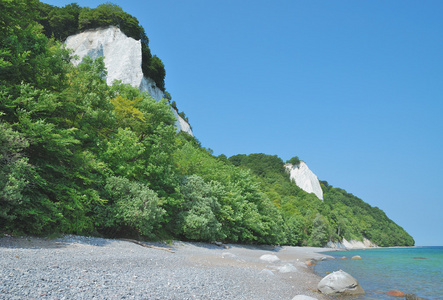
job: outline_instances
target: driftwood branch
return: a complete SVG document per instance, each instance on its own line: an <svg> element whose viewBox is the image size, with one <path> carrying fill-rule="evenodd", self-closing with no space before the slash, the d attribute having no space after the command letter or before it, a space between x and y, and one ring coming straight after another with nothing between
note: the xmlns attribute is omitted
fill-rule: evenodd
<svg viewBox="0 0 443 300"><path fill-rule="evenodd" d="M120 240L134 243L144 247L160 250L166 251L172 253L176 253L172 249L164 247L160 247L151 245L148 245L139 241L131 239L120 239Z"/></svg>

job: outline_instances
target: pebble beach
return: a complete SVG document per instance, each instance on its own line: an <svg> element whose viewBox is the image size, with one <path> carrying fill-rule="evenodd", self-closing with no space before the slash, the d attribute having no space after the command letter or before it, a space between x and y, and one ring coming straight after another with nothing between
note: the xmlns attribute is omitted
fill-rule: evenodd
<svg viewBox="0 0 443 300"><path fill-rule="evenodd" d="M56 239L5 236L0 238L0 299L292 299L298 295L304 295L319 299L330 299L317 291L317 285L321 278L315 274L305 262L311 259L321 259L326 255L318 253L328 250L324 248L303 247L255 246L230 244L219 246L212 244L175 241L169 244L145 242L141 244L128 241L69 235Z"/></svg>

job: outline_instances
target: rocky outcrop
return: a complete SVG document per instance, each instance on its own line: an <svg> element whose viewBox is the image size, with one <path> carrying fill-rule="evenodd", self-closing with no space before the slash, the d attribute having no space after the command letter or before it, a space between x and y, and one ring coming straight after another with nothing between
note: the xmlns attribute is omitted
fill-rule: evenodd
<svg viewBox="0 0 443 300"><path fill-rule="evenodd" d="M182 131L186 132L192 136L193 136L192 128L188 122L182 118L174 108L172 108L172 111L177 121L176 122L175 126Z"/></svg>
<svg viewBox="0 0 443 300"><path fill-rule="evenodd" d="M341 270L339 270L328 275L321 280L318 284L318 290L322 292L323 294L336 296L343 295L361 295L365 294L364 290L359 284L357 280L349 274Z"/></svg>
<svg viewBox="0 0 443 300"><path fill-rule="evenodd" d="M290 179L294 181L300 188L309 193L313 193L321 200L323 200L323 192L321 188L320 183L317 177L308 167L305 162L301 161L298 165L286 164L285 166L290 175Z"/></svg>
<svg viewBox="0 0 443 300"><path fill-rule="evenodd" d="M364 237L363 241L359 241L355 240L348 241L345 239L342 240L342 242L335 242L329 241L326 246L326 247L330 248L341 249L360 249L378 247L378 246L369 240L365 238Z"/></svg>
<svg viewBox="0 0 443 300"><path fill-rule="evenodd" d="M107 72L106 81L109 86L116 80L120 80L123 84L129 84L140 89L140 91L149 93L149 95L158 101L164 97L163 91L157 87L154 81L150 78L144 76L141 67L142 61L141 42L127 36L118 28L114 26L90 30L68 37L65 43L66 47L73 50L73 54L79 57L72 63L77 64L85 57L89 56L93 59L100 57L104 57L104 61ZM176 126L177 130L181 130L193 135L190 125L173 110L172 110L176 118Z"/></svg>

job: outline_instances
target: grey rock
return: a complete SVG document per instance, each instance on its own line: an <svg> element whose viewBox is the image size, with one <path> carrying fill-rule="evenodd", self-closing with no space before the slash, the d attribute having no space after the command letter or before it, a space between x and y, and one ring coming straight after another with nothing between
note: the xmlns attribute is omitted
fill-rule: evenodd
<svg viewBox="0 0 443 300"><path fill-rule="evenodd" d="M263 255L259 258L262 260L270 263L274 263L280 261L280 260L276 255L270 254L267 254Z"/></svg>
<svg viewBox="0 0 443 300"><path fill-rule="evenodd" d="M280 273L285 273L298 272L297 268L291 264L287 264L282 267L281 267L278 269Z"/></svg>
<svg viewBox="0 0 443 300"><path fill-rule="evenodd" d="M259 274L262 274L269 275L273 276L274 274L271 270L267 269L262 269L264 270L261 270Z"/></svg>
<svg viewBox="0 0 443 300"><path fill-rule="evenodd" d="M330 295L361 295L366 294L356 279L349 274L341 270L339 270L328 275L323 278L319 283L317 287L323 294Z"/></svg>
<svg viewBox="0 0 443 300"><path fill-rule="evenodd" d="M297 295L291 299L294 300L317 300L317 298L309 297L311 296L301 295Z"/></svg>
<svg viewBox="0 0 443 300"><path fill-rule="evenodd" d="M237 256L235 254L228 252L223 252L222 254L222 258L236 258Z"/></svg>

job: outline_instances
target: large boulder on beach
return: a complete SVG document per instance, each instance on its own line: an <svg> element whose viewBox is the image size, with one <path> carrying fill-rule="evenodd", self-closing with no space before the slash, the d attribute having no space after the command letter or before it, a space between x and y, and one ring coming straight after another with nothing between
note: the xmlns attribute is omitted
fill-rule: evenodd
<svg viewBox="0 0 443 300"><path fill-rule="evenodd" d="M287 264L279 268L278 269L280 273L285 273L298 272L297 268L293 265L291 264Z"/></svg>
<svg viewBox="0 0 443 300"><path fill-rule="evenodd" d="M262 260L269 263L274 263L280 261L280 260L276 255L270 254L267 254L263 255L259 258Z"/></svg>
<svg viewBox="0 0 443 300"><path fill-rule="evenodd" d="M330 274L326 276L319 282L318 286L318 290L327 295L361 295L366 294L356 279L349 274L341 270L339 270Z"/></svg>

